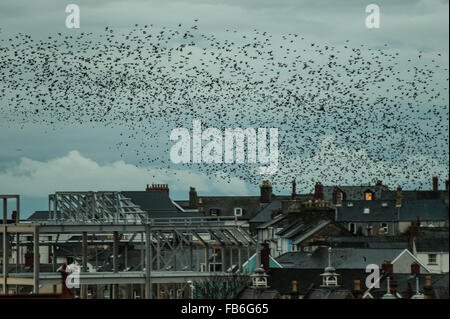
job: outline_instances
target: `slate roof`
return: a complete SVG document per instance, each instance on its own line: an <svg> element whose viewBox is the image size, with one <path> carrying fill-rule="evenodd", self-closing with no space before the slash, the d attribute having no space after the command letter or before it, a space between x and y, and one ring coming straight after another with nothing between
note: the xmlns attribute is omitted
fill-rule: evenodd
<svg viewBox="0 0 450 319"><path fill-rule="evenodd" d="M281 209L282 208L282 204L281 200L275 200L265 207L251 219L250 219L249 223L264 223L268 222L273 219L272 218L272 212L275 210Z"/></svg>
<svg viewBox="0 0 450 319"><path fill-rule="evenodd" d="M171 212L179 211L179 209L174 205L169 196L168 192L162 191L148 191L150 192L142 191L122 191L121 194L128 198L130 198L133 203L139 206L143 210L153 212L159 211L162 212L166 211Z"/></svg>
<svg viewBox="0 0 450 319"><path fill-rule="evenodd" d="M169 218L181 218L200 217L204 217L203 213L195 212L184 212L179 209L170 198L169 193L165 191L122 191L121 194L130 199L133 203L137 205L143 210L147 212L150 218L156 218L160 219Z"/></svg>
<svg viewBox="0 0 450 319"><path fill-rule="evenodd" d="M327 237L326 239L329 244L333 247L347 248L351 247L356 248L378 248L387 249L391 248L398 249L407 249L411 251L411 247L409 241L409 237L401 236L396 236L398 237L391 236L387 239L379 237L371 236L335 236L331 237Z"/></svg>
<svg viewBox="0 0 450 319"><path fill-rule="evenodd" d="M365 191L370 190L375 194L375 198L383 199L383 194L389 191L388 187L384 185L365 185L361 186L324 186L323 191L324 201L333 201L333 193L335 188L337 187L345 193L345 200L363 200Z"/></svg>
<svg viewBox="0 0 450 319"><path fill-rule="evenodd" d="M402 205L399 210L399 221L416 221L418 216L422 221L444 221L449 219L449 212L448 208L443 200L403 200Z"/></svg>
<svg viewBox="0 0 450 319"><path fill-rule="evenodd" d="M359 248L333 248L332 250L331 259L333 267L343 269L366 269L367 264L374 264L381 265L385 261L392 261L405 249L381 249ZM324 269L328 263L328 247L321 247L312 253L304 252L289 252L279 256L276 260L285 268L310 269Z"/></svg>
<svg viewBox="0 0 450 319"><path fill-rule="evenodd" d="M283 268L275 269L271 268L269 272L270 275L268 283L270 287L279 291L281 295L286 295L292 293L292 281L297 281L297 286L298 294L305 295L313 289L318 289L322 283L322 279L320 275L324 272L324 268L314 269L305 269ZM354 285L354 280L360 280L362 289L367 275L364 269L337 269L336 272L340 275L338 278L339 289L344 290L352 290Z"/></svg>
<svg viewBox="0 0 450 319"><path fill-rule="evenodd" d="M210 212L212 209L219 210L218 216L227 216L229 217L234 216L234 208L243 208L243 215L238 219L244 219L248 220L254 217L266 204L260 204L260 196L197 196L202 199L202 203L203 211L205 216L210 216Z"/></svg>
<svg viewBox="0 0 450 319"><path fill-rule="evenodd" d="M426 281L426 276L431 276L431 285L434 289L436 294L436 290L439 291L440 296L435 297L442 298L446 293L448 297L448 274L418 274L419 282L419 290L422 294ZM404 299L405 295L409 284L414 294L416 293L416 277L408 274L395 274L389 277L391 280L395 280L397 283L397 290ZM380 280L380 287L371 289L370 293L373 297L377 299L382 297L386 293L387 287L387 276L382 276ZM447 282L445 284L445 278L447 278ZM363 283L364 281L360 282Z"/></svg>
<svg viewBox="0 0 450 319"><path fill-rule="evenodd" d="M356 201L344 201L341 207L337 207L337 215L336 221L341 222L379 222L383 221L387 222L392 221L398 221L398 209L396 205L395 201L386 201L374 200L370 201L362 200ZM365 215L364 211L367 207L369 209L369 213ZM382 207L382 203L386 203L388 205L386 207ZM352 206L348 206L350 202Z"/></svg>
<svg viewBox="0 0 450 319"><path fill-rule="evenodd" d="M27 220L48 220L50 217L50 212L48 211L35 211L32 215L27 218Z"/></svg>
<svg viewBox="0 0 450 319"><path fill-rule="evenodd" d="M449 232L448 228L435 228L437 229L429 228L420 228L419 231L418 237L415 239L416 249L419 252L449 252Z"/></svg>
<svg viewBox="0 0 450 319"><path fill-rule="evenodd" d="M307 294L304 298L305 299L354 299L354 297L351 290L344 289L338 288L321 288L317 289L314 289Z"/></svg>

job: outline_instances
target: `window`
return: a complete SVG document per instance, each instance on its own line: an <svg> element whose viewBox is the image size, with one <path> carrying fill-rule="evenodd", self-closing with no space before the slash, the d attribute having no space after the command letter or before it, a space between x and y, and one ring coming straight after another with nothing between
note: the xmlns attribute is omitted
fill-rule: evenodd
<svg viewBox="0 0 450 319"><path fill-rule="evenodd" d="M437 265L437 255L435 254L429 254L428 257L428 264L431 265Z"/></svg>
<svg viewBox="0 0 450 319"><path fill-rule="evenodd" d="M365 200L369 201L373 200L373 193L371 192L366 192L365 195Z"/></svg>
<svg viewBox="0 0 450 319"><path fill-rule="evenodd" d="M218 209L210 209L209 212L210 212L210 216L219 216L219 214L220 210Z"/></svg>
<svg viewBox="0 0 450 319"><path fill-rule="evenodd" d="M385 234L388 234L388 224L386 223L382 223L380 224L380 228L381 228L383 229Z"/></svg>
<svg viewBox="0 0 450 319"><path fill-rule="evenodd" d="M242 216L243 214L243 209L241 208L234 208L234 215L237 216Z"/></svg>
<svg viewBox="0 0 450 319"><path fill-rule="evenodd" d="M382 207L388 207L388 203L387 202L383 202L382 205Z"/></svg>
<svg viewBox="0 0 450 319"><path fill-rule="evenodd" d="M354 234L356 233L356 227L355 223L350 223L349 226L349 231Z"/></svg>
<svg viewBox="0 0 450 319"><path fill-rule="evenodd" d="M351 202L348 202L347 205L348 207L352 207L355 205Z"/></svg>
<svg viewBox="0 0 450 319"><path fill-rule="evenodd" d="M364 214L370 214L370 209L368 208L364 208Z"/></svg>

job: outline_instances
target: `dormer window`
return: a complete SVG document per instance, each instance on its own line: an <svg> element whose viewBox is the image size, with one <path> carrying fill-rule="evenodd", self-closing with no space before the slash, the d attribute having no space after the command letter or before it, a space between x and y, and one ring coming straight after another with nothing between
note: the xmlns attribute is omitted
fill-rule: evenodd
<svg viewBox="0 0 450 319"><path fill-rule="evenodd" d="M210 209L210 216L219 216L219 214L220 210L218 209Z"/></svg>
<svg viewBox="0 0 450 319"><path fill-rule="evenodd" d="M243 209L241 208L234 208L234 215L238 217L241 217L243 214Z"/></svg>

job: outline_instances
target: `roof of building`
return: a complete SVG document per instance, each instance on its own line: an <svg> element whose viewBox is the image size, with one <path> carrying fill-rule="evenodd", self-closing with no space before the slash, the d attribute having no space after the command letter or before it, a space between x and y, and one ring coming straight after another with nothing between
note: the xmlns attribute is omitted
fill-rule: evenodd
<svg viewBox="0 0 450 319"><path fill-rule="evenodd" d="M238 295L238 299L258 299L262 300L273 299L277 299L279 296L279 292L275 290L270 288L264 289L255 289L247 287Z"/></svg>
<svg viewBox="0 0 450 319"><path fill-rule="evenodd" d="M171 200L167 191L122 191L121 194L128 198L135 204L139 206L143 210L151 212L173 212L180 211Z"/></svg>
<svg viewBox="0 0 450 319"><path fill-rule="evenodd" d="M50 217L50 212L48 211L35 211L34 213L27 218L27 220L48 220Z"/></svg>
<svg viewBox="0 0 450 319"><path fill-rule="evenodd" d="M384 192L389 191L389 189L387 186L379 184L380 185L346 186L324 186L323 191L324 201L333 201L333 193L335 188L339 188L343 192L345 193L345 200L364 200L364 193L369 190L375 194L375 198L382 198Z"/></svg>
<svg viewBox="0 0 450 319"><path fill-rule="evenodd" d="M304 296L304 299L354 299L354 297L351 290L347 289L337 288L316 288L312 290Z"/></svg>
<svg viewBox="0 0 450 319"><path fill-rule="evenodd" d="M444 221L449 219L449 213L448 208L443 200L419 200L416 199L412 200L403 200L402 205L399 210L399 221L414 221L418 218L423 221Z"/></svg>
<svg viewBox="0 0 450 319"><path fill-rule="evenodd" d="M201 199L202 203L203 211L206 216L210 216L212 210L216 210L218 216L223 216L227 217L235 216L234 208L242 208L242 216L239 216L239 219L250 219L254 217L266 204L262 204L260 201L260 196L198 196L199 200Z"/></svg>
<svg viewBox="0 0 450 319"><path fill-rule="evenodd" d="M362 248L382 248L387 249L391 248L400 249L410 249L409 236L390 236L385 238L377 236L331 236L326 238L326 241L333 247L339 247L343 248L347 247Z"/></svg>
<svg viewBox="0 0 450 319"><path fill-rule="evenodd" d="M449 228L430 228L420 227L419 230L418 236L416 237L415 242L417 252L449 252Z"/></svg>
<svg viewBox="0 0 450 319"><path fill-rule="evenodd" d="M322 279L320 275L323 273L324 269L303 269L285 268L273 269L271 268L269 272L270 273L269 282L268 281L269 286L278 291L283 295L291 294L292 292L293 281L297 281L297 291L299 295L305 295L314 289L318 289L322 283ZM354 280L360 280L363 285L367 276L365 269L337 269L336 271L339 275L338 282L340 290L353 290Z"/></svg>
<svg viewBox="0 0 450 319"><path fill-rule="evenodd" d="M282 204L281 200L274 200L260 211L248 222L253 223L264 223L268 222L272 220L272 215L273 211L279 210L282 208Z"/></svg>
<svg viewBox="0 0 450 319"><path fill-rule="evenodd" d="M419 282L419 292L422 293L426 282L426 276L431 276L431 285L434 291L437 298L448 299L448 274L418 274ZM404 299L409 285L409 288L415 295L416 291L416 277L409 274L395 274L390 276L389 275L390 280L395 280L397 285L397 291ZM387 290L387 276L381 276L379 283L379 288L374 287L370 289L371 296L377 299L381 298L385 294ZM447 280L445 283L445 278Z"/></svg>
<svg viewBox="0 0 450 319"><path fill-rule="evenodd" d="M366 269L367 265L372 264L380 265L384 263L384 261L392 261L405 250L403 249L381 249L359 248L332 248L331 258L332 264L336 269ZM328 247L321 247L312 253L306 252L289 252L280 256L275 260L285 268L310 269L322 269L328 265Z"/></svg>
<svg viewBox="0 0 450 319"><path fill-rule="evenodd" d="M371 222L386 221L386 222L398 220L398 209L395 202L396 201L369 200L371 201L361 200L356 200L354 201L344 201L341 207L337 207L337 217L336 221L341 222Z"/></svg>

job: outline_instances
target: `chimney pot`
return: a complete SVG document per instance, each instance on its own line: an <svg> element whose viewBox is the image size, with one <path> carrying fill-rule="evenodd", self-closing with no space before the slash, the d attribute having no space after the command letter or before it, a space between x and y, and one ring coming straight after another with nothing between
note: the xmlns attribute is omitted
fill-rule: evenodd
<svg viewBox="0 0 450 319"><path fill-rule="evenodd" d="M420 273L420 265L417 263L412 263L411 266L411 275L419 275Z"/></svg>
<svg viewBox="0 0 450 319"><path fill-rule="evenodd" d="M397 207L401 207L402 205L402 187L400 186L397 187L396 200L396 205Z"/></svg>
<svg viewBox="0 0 450 319"><path fill-rule="evenodd" d="M360 280L354 280L354 291L356 292L360 292L361 290Z"/></svg>
<svg viewBox="0 0 450 319"><path fill-rule="evenodd" d="M294 280L292 282L292 291L293 293L297 293L298 291L297 282L298 281Z"/></svg>

